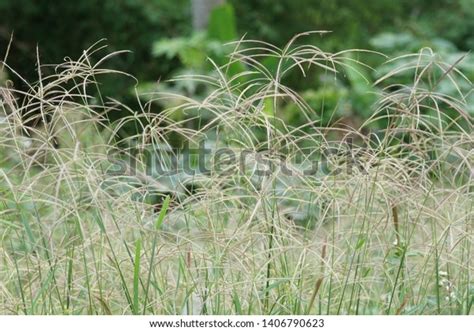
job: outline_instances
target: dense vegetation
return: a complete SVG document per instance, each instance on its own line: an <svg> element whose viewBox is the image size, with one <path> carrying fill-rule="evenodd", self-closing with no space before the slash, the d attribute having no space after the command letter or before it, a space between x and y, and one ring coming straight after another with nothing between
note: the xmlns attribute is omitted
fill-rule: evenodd
<svg viewBox="0 0 474 331"><path fill-rule="evenodd" d="M467 1L445 1L452 9L444 20L436 20L437 11L429 1L374 2L356 1L345 7L340 1L322 1L318 10L308 10L303 14L332 29L354 16L353 25L334 33L319 31L290 35L305 27L294 8L312 8L308 1L258 2L270 12L262 18L249 1L231 1L213 10L206 31L193 31L185 26L190 10L180 1L120 1L123 11L109 2L88 0L72 11L70 2L60 2L52 9L44 1L1 1L0 9L9 11L4 24L24 10L25 26L48 10L62 28L71 27L69 16L60 14L73 12L91 23L77 26L91 31L90 39L77 29L67 41L59 31L48 33L30 29L16 31L19 41L32 40L45 46L44 53L25 41L25 48L5 35L4 62L0 63L0 283L0 314L471 314L474 301L473 264L473 92L474 66L469 53L473 39L466 28L472 11ZM94 15L105 12L116 17L111 24L100 24ZM118 38L88 46L109 33L105 28L132 33L109 34ZM130 43L142 47L132 55L119 51ZM446 25L458 11L465 15L446 29ZM148 29L162 24L161 38ZM406 22L413 24L410 31L399 31ZM166 79L156 82L155 71ZM330 21L324 13L338 13ZM247 37L239 38L249 28Z"/></svg>
<svg viewBox="0 0 474 331"><path fill-rule="evenodd" d="M192 28L190 0L83 0L77 3L69 1L56 1L52 6L50 0L0 0L0 12L2 19L0 26L0 54L5 54L12 32L14 36L9 64L29 80L37 80L35 65L37 58L36 49L38 45L41 63L61 63L65 56L79 58L83 50L105 37L111 51L128 49L131 53L112 59L111 66L134 75L142 82L169 79L177 71L187 67L178 58L160 53L154 58L151 51L153 42L168 38L187 38L195 33ZM235 8L236 40L245 34L248 39L264 40L281 47L295 34L311 30L332 30L331 38L312 37L308 41L330 51L353 48L373 48L391 55L399 51L415 52L425 45L437 51L468 51L474 46L474 7L471 0L439 0L435 2L429 0L371 1L357 0L349 1L321 0L315 5L313 0L291 0L269 1L232 0L228 2ZM102 92L129 102L133 102L128 93L134 83L129 80L110 79L104 86ZM386 32L395 34L400 38L391 42L389 38L383 45L371 41L378 35ZM295 77L291 85L299 84L298 89L314 89L315 80L300 80ZM17 77L11 76L18 88L25 88ZM373 66L379 65L378 59L365 59Z"/></svg>

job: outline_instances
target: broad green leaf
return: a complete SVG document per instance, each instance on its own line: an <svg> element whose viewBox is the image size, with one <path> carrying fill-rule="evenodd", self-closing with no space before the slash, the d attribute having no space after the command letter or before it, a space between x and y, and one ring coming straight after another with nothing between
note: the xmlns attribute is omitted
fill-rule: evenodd
<svg viewBox="0 0 474 331"><path fill-rule="evenodd" d="M213 9L210 16L208 27L208 35L211 39L215 39L224 42L231 41L237 39L237 35L236 22L235 17L234 10L231 4L226 3Z"/></svg>
<svg viewBox="0 0 474 331"><path fill-rule="evenodd" d="M160 230L167 212L170 200L170 196L167 196L163 203L160 213L155 224L155 228L158 230Z"/></svg>

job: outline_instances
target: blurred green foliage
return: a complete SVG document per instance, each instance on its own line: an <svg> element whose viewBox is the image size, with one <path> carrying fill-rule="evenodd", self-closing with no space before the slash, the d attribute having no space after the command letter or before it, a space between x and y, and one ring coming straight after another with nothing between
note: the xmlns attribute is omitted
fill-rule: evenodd
<svg viewBox="0 0 474 331"><path fill-rule="evenodd" d="M212 12L207 31L193 31L191 16L192 12L190 0L82 0L77 2L44 0L0 0L0 54L4 55L12 32L14 37L8 63L28 80L36 80L36 46L40 49L41 63L59 63L66 55L77 59L83 50L102 38L107 38L108 52L125 49L133 51L111 59L107 66L133 74L143 83L140 88L146 90L154 87L151 82L162 81L161 87L194 96L206 95L205 88L194 82L183 81L163 84L166 79L179 74L210 74L216 65L225 64L230 48L222 44L242 37L263 40L281 46L297 33L312 30L329 30L334 32L324 36L316 34L305 39L304 43L312 43L327 51L337 51L350 48L371 48L393 56L429 47L443 55L451 64L474 47L474 0L383 0L377 1L355 0L279 0L230 0ZM364 61L379 70L374 73L353 63L354 70L348 70L344 78L338 80L314 74L304 79L296 72L286 78L285 84L300 92L317 112L318 118L324 125L344 117L367 118L372 113L371 104L377 91L372 85L386 70L390 70L390 65L379 66L384 61L382 57L368 54ZM105 94L123 100L129 96L134 81L112 77L104 81L101 89ZM474 65L471 58L460 65L470 79L474 78ZM228 75L233 75L245 69L240 63L229 67ZM288 120L298 124L298 115L287 111ZM17 87L21 87L21 80L10 77ZM363 72L367 79L362 78L357 72ZM452 93L445 87L443 93ZM209 56L215 63L208 61Z"/></svg>
<svg viewBox="0 0 474 331"><path fill-rule="evenodd" d="M384 0L373 1L361 0L282 0L278 1L266 0L253 1L245 0L229 0L236 8L238 28L241 33L246 33L249 38L262 39L279 45L283 44L297 33L312 30L328 30L333 31L330 38L318 39L318 44L329 50L338 50L346 48L364 48L369 46L369 40L375 35L383 31L400 32L411 32L418 37L427 38L440 37L451 41L460 49L466 51L474 47L474 5L472 0L400 0L396 1Z"/></svg>
<svg viewBox="0 0 474 331"><path fill-rule="evenodd" d="M131 53L112 58L109 63L109 67L131 73L141 79L155 79L159 76L170 71L177 63L168 61L157 62L150 53L150 44L160 38L186 34L191 29L188 23L189 9L187 0L162 1L158 0L91 0L69 1L33 0L0 0L0 53L3 57L12 33L14 38L7 63L29 80L35 80L37 77L35 65L36 61L36 46L40 51L40 59L41 63L61 63L65 57L78 58L84 50L101 39L107 38L108 52L127 49ZM105 93L110 93L117 97L129 94L130 82L115 79L104 84ZM21 81L10 76L18 86Z"/></svg>
<svg viewBox="0 0 474 331"><path fill-rule="evenodd" d="M188 36L169 38L164 38L156 41L152 46L152 54L160 59L164 58L168 61L179 60L180 65L176 67L172 73L174 77L181 75L195 75L199 74L214 75L216 67L222 66L228 62L228 55L234 46L225 44L228 42L233 41L238 38L235 15L232 5L226 3L213 9L210 15L208 27L205 31L195 31ZM140 90L145 92L152 91L166 91L174 93L187 95L195 97L200 95L204 97L208 92L208 85L197 80L190 80L178 80L171 82L161 82L158 85L152 82L146 82L139 85ZM237 62L227 67L226 74L231 77L246 69L241 62ZM173 104L173 99L161 100L162 105L166 107Z"/></svg>

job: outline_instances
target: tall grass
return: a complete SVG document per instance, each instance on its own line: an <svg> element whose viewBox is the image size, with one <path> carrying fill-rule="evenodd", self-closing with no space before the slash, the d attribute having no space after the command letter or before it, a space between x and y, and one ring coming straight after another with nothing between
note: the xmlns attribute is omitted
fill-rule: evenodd
<svg viewBox="0 0 474 331"><path fill-rule="evenodd" d="M466 110L465 93L458 83L467 79L452 63L445 63L428 49L404 56L403 66L396 66L376 83L381 89L371 117L357 128L338 124L322 127L303 98L285 84L287 75L298 73L303 78L313 69L331 77L344 77L347 71L362 65L353 55L363 58L365 51L355 50L327 53L315 46L298 44L299 34L282 49L260 41L242 40L235 44L228 64L205 76L177 77L175 81L193 81L206 87L207 95L192 97L159 90L138 96L136 110L100 95L100 75L125 75L103 67L114 53L101 57L105 48L99 44L85 51L77 61L71 60L51 68L38 64L38 82L28 83L26 93L7 85L1 88L0 139L0 257L0 314L469 314L473 312L474 284L472 280L473 196L473 150L472 117ZM205 161L211 170L190 175L163 176L156 172L150 155L185 145L195 146L204 141L210 150ZM307 121L295 127L285 121L286 104L293 104ZM452 85L455 94L445 96L437 89L441 81ZM411 84L399 84L396 78L403 73L413 76ZM312 174L304 171L308 164L326 159ZM120 111L126 115L112 123L108 114ZM173 155L168 153L158 161L170 167ZM222 147L232 151L235 158L218 154ZM232 76L236 63L247 69ZM10 75L19 75L4 62L3 67ZM158 103L170 105L160 112L154 111ZM124 134L130 126L136 129L133 135Z"/></svg>

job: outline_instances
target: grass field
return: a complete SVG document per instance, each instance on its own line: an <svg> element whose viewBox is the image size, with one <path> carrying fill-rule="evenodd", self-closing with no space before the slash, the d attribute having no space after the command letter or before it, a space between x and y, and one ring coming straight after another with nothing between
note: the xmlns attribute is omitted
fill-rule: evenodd
<svg viewBox="0 0 474 331"><path fill-rule="evenodd" d="M467 80L453 63L445 63L427 49L404 56L404 65L394 67L375 84L380 87L369 118L356 127L338 122L322 127L303 98L283 84L286 74L317 69L331 77L357 72L365 52L355 50L329 54L312 45L297 45L294 38L283 50L255 40L238 43L226 67L217 67L211 76L177 77L180 82L196 81L206 86L207 95L201 98L158 91L136 97L140 105L135 110L99 94L101 75L125 75L106 68L107 55L101 58L100 45L87 51L80 59L63 63L44 75L41 69L27 92L1 86L0 139L0 314L472 314L474 297L473 266L473 123L466 99L473 86L467 92L458 87ZM288 103L306 120L300 126L291 125L285 120ZM112 123L107 120L110 113L119 111L128 115ZM442 83L452 86L452 95L441 94L437 88ZM189 156L182 148L185 144L205 153ZM260 60L271 56L277 64L272 71ZM397 81L399 74L410 74L413 80L408 85ZM168 105L162 112L154 112L157 101ZM231 75L237 64L245 64L247 69ZM17 74L4 63L2 70Z"/></svg>

